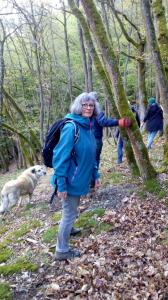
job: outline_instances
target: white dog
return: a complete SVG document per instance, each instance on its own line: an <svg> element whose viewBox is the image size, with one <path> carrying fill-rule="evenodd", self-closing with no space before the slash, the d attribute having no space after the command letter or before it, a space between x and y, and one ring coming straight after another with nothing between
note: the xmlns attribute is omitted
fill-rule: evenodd
<svg viewBox="0 0 168 300"><path fill-rule="evenodd" d="M16 205L17 203L21 205L21 196L24 195L29 195L29 202L30 202L32 195L33 192L37 184L38 179L42 176L46 175L46 168L43 166L39 165L35 165L27 169L15 180L8 181L4 186L1 192L1 199L2 199L0 207L0 213L7 211L12 207Z"/></svg>

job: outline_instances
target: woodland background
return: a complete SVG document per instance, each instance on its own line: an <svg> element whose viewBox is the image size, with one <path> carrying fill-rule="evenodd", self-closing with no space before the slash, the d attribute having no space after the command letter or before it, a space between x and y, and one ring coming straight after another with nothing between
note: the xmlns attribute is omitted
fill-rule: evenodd
<svg viewBox="0 0 168 300"><path fill-rule="evenodd" d="M1 113L0 120L0 166L3 171L7 171L11 162L15 162L18 168L24 167L39 160L41 149L45 139L46 132L55 119L63 116L68 112L71 101L79 94L84 91L97 91L107 115L119 118L127 115L132 119L133 123L131 130L121 132L125 141L128 164L133 174L138 173L144 179L155 177L156 173L151 164L139 130L134 122L134 117L129 108L128 100L137 107L142 120L147 106L147 98L154 95L162 105L164 111L165 131L164 162L167 166L167 155L168 89L167 73L168 69L168 27L167 23L168 5L167 0L139 1L134 0L108 1L58 1L50 2L1 0L0 21L0 109Z"/></svg>
<svg viewBox="0 0 168 300"><path fill-rule="evenodd" d="M34 192L31 203L27 203L25 198L22 207L13 208L9 214L0 216L0 299L7 300L48 299L103 300L151 300L168 299L168 289L167 285L168 271L168 177L167 169L168 161L168 79L167 75L168 65L168 0L162 0L109 0L105 1L89 0L40 2L30 1L0 0L0 156L0 190L5 182L17 176L28 165L41 160L40 154L47 130L56 118L62 117L68 112L71 101L80 93L93 90L97 91L106 114L117 118L128 116L132 121L132 127L126 131L122 130L121 134L125 142L124 161L120 166L116 164L117 153L113 138L109 138L104 141L100 167L102 186L96 193L91 193L81 199L79 210L80 214L75 226L82 228L81 235L70 241L72 246L78 248L82 255L78 260L59 262L54 261L55 242L59 224L61 203L57 199L54 203L55 208L51 210L48 203L52 192L49 182L51 171L43 178ZM145 146L146 134L142 135L130 110L128 100L137 107L142 120L147 104L147 98L155 95L164 112L164 135L155 139L153 149L148 153Z"/></svg>

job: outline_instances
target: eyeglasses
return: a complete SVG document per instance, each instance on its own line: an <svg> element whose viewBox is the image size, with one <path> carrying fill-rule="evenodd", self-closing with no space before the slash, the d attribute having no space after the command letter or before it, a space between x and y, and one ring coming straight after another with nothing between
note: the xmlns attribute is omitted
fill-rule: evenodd
<svg viewBox="0 0 168 300"><path fill-rule="evenodd" d="M94 109L94 104L84 103L82 105L83 108L87 108Z"/></svg>

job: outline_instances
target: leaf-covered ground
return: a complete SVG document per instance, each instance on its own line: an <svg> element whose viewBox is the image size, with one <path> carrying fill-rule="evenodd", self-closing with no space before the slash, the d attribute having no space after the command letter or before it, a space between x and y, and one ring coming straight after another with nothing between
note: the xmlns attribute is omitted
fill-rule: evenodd
<svg viewBox="0 0 168 300"><path fill-rule="evenodd" d="M139 178L132 178L125 162L120 165L116 165L116 150L110 139L110 143L106 142L103 149L101 170L102 176L102 188L96 193L92 193L81 200L80 209L80 215L75 225L83 228L81 235L71 239L71 244L82 252L82 256L74 261L58 262L54 260L55 237L57 233L60 216L60 201L56 201L52 209L48 206L48 201L52 192L49 183L49 174L41 180L35 191L31 204L26 204L26 198L22 207L13 209L10 214L0 218L0 299L28 300L33 299L81 299L90 300L95 299L124 300L136 299L145 300L168 299L168 200L167 194L168 184L168 174L161 172L158 177L159 183L155 185L152 181L144 185ZM162 140L157 140L150 154L153 163L160 173L162 167ZM1 175L0 185L7 181L10 174Z"/></svg>

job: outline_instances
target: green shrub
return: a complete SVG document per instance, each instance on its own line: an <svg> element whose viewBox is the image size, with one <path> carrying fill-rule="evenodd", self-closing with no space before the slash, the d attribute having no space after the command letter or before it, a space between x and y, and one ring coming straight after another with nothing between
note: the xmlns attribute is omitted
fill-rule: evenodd
<svg viewBox="0 0 168 300"><path fill-rule="evenodd" d="M12 292L9 284L4 282L0 282L0 300L12 300L13 296L12 298Z"/></svg>
<svg viewBox="0 0 168 300"><path fill-rule="evenodd" d="M5 262L10 258L13 253L12 250L5 247L6 248L1 249L0 252L0 263Z"/></svg>

